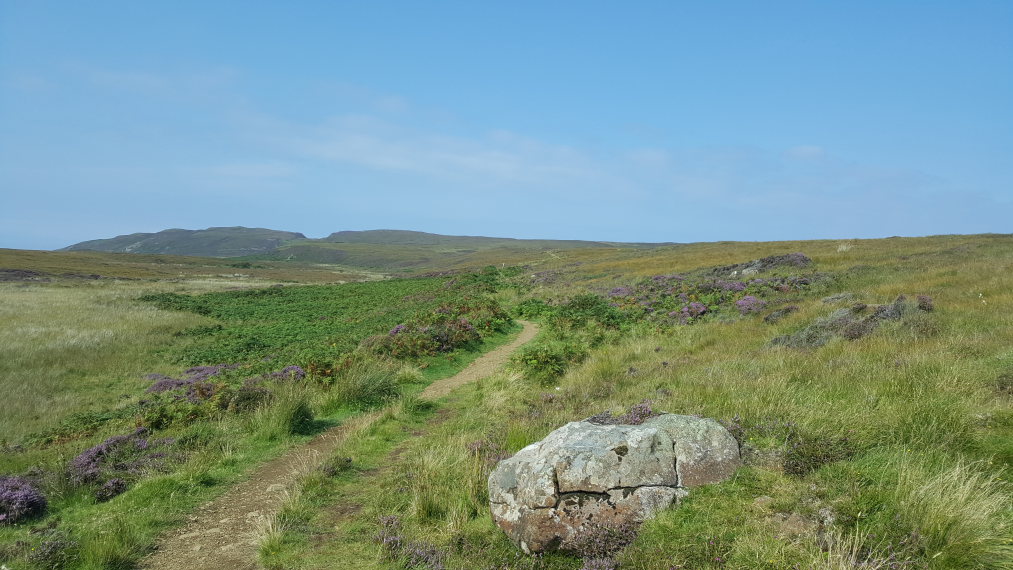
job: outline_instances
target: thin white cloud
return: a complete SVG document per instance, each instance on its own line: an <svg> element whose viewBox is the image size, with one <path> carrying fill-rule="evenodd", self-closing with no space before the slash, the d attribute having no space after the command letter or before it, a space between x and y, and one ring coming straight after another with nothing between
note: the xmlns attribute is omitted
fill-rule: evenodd
<svg viewBox="0 0 1013 570"><path fill-rule="evenodd" d="M470 180L482 185L491 183L566 184L600 178L606 175L587 155L569 146L550 144L503 130L492 131L476 138L421 131L365 115L348 115L332 119L321 125L308 127L289 124L284 126L284 133L274 138L290 150L301 156L387 171L397 171L454 180Z"/></svg>

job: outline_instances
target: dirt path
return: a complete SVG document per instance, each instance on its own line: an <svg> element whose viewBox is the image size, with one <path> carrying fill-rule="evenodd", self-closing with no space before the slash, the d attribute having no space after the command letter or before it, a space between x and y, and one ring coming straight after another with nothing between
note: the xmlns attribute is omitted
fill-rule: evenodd
<svg viewBox="0 0 1013 570"><path fill-rule="evenodd" d="M372 421L380 415L381 410L352 419L325 432L308 443L260 466L247 480L236 485L214 500L200 507L190 518L187 524L174 530L157 542L155 552L140 562L140 568L150 570L208 569L219 570L254 570L258 568L256 552L258 531L283 502L288 488L301 475L325 458L359 425ZM516 339L478 358L456 375L433 383L422 392L421 398L438 399L461 385L489 376L506 362L510 354L537 334L539 328L533 323L520 321L524 328Z"/></svg>

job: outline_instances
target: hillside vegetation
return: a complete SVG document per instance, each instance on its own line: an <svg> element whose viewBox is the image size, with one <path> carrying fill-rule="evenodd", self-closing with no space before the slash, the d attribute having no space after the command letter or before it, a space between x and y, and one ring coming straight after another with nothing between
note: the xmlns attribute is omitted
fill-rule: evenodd
<svg viewBox="0 0 1013 570"><path fill-rule="evenodd" d="M1013 394L1010 383L1013 240L1008 236L948 237L780 244L702 244L608 260L572 252L554 268L525 273L516 287L500 293L521 315L543 321L543 338L517 354L513 369L452 394L438 422L391 416L364 427L332 459L351 458L339 475L309 474L262 541L262 560L268 568L327 568L336 560L355 560L360 567L415 568L740 568L1012 568L1013 554L1010 465L1013 460ZM494 464L565 423L608 411L618 416L634 407L719 418L739 439L747 464L732 481L695 490L682 505L641 526L628 548L629 536L598 536L585 556L524 557L491 522L485 480ZM742 276L768 255L788 263Z"/></svg>
<svg viewBox="0 0 1013 570"><path fill-rule="evenodd" d="M64 250L89 250L128 253L151 253L194 256L233 257L262 253L273 250L285 242L297 239L305 239L304 234L259 228L231 227L215 227L202 230L168 229L155 233L138 233L119 236L108 239L91 240L69 246Z"/></svg>
<svg viewBox="0 0 1013 570"><path fill-rule="evenodd" d="M167 230L151 234L134 234L108 239L91 240L70 246L65 250L88 250L121 253L154 253L219 257L239 257L250 260L276 260L340 265L400 273L447 269L453 267L472 267L480 264L480 257L517 261L560 250L595 248L651 248L665 244L612 243L574 240L544 240L443 235L411 231L393 230L347 231L336 232L322 239L308 239L299 233L237 227L200 230Z"/></svg>
<svg viewBox="0 0 1013 570"><path fill-rule="evenodd" d="M426 261L449 275L341 285L307 285L222 291L235 283L60 279L3 284L5 322L0 347L13 362L2 377L9 392L44 376L62 411L47 419L45 391L19 393L0 472L32 485L48 503L28 501L17 524L0 524L0 560L22 567L126 568L145 553L155 536L269 456L349 417L350 435L319 469L308 470L259 537L261 563L268 568L483 568L612 569L1013 568L1013 282L1013 235L982 235L872 240L698 244L515 251L498 247ZM739 440L746 464L730 482L695 489L686 501L625 536L597 536L586 553L522 556L491 521L485 481L493 465L560 426L606 411L618 416L634 408L719 418ZM453 370L514 330L506 313L541 322L541 336L517 352L508 369L429 404L413 397L426 383ZM449 244L386 245L410 259L417 247ZM284 262L262 262L281 272ZM384 410L364 419L362 409Z"/></svg>

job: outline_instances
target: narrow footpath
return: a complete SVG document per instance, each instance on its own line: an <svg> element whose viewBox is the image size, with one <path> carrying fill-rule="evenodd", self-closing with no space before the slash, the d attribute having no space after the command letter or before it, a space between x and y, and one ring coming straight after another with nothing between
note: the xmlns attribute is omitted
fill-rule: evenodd
<svg viewBox="0 0 1013 570"><path fill-rule="evenodd" d="M302 473L318 465L358 426L379 416L383 411L375 411L352 419L323 433L304 445L289 451L257 468L248 479L234 486L220 496L196 510L187 524L175 529L157 542L155 551L140 563L141 569L152 570L206 569L213 570L255 570L261 567L257 562L257 533L283 503L288 489ZM478 358L456 375L434 382L421 393L421 398L438 399L448 394L455 388L491 375L504 365L514 351L534 338L539 328L532 322L518 321L524 327L516 339Z"/></svg>

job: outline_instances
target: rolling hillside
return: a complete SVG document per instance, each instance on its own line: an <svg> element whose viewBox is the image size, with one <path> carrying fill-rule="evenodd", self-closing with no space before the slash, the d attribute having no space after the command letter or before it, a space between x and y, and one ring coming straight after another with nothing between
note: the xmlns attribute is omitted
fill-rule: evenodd
<svg viewBox="0 0 1013 570"><path fill-rule="evenodd" d="M306 238L300 233L258 228L232 227L214 227L201 230L169 229L154 233L138 233L118 236L113 238L90 240L65 247L64 251L87 250L121 253L138 253L217 257L237 257L269 252L288 241Z"/></svg>
<svg viewBox="0 0 1013 570"><path fill-rule="evenodd" d="M239 227L184 230L172 229L154 233L131 234L114 238L87 241L69 246L65 250L91 250L119 253L154 253L172 255L195 255L209 257L243 258L252 261L290 261L321 264L339 264L344 266L398 273L451 269L496 263L527 263L558 251L613 249L617 248L646 250L669 244L625 243L594 241L523 239L474 236L451 236L421 232L398 230L340 231L321 239L308 239L301 233Z"/></svg>

